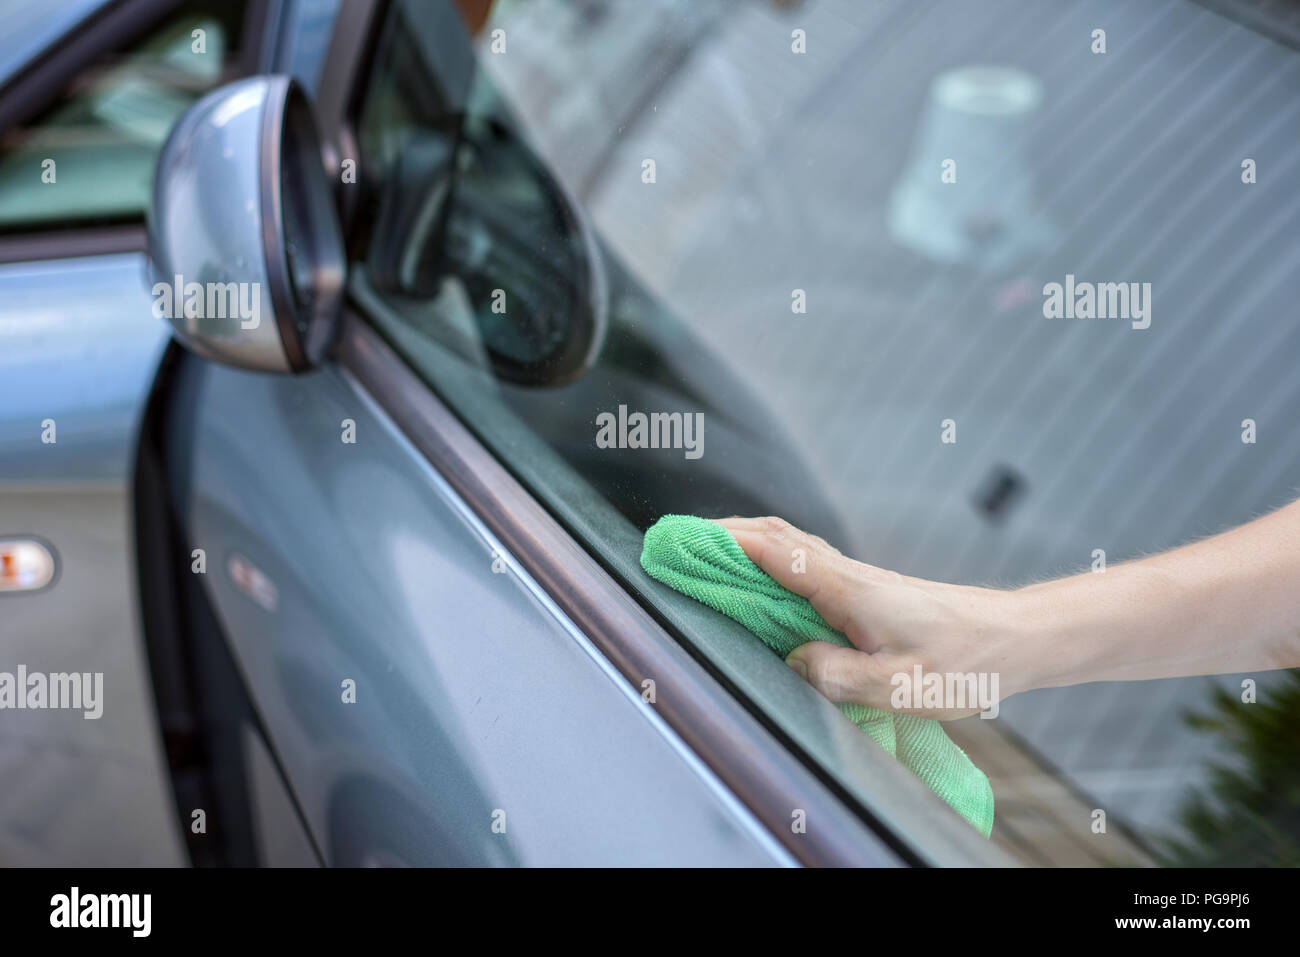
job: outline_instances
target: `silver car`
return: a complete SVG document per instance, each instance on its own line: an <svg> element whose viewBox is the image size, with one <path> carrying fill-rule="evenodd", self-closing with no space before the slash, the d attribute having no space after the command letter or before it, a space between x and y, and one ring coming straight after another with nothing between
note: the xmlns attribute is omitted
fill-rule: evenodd
<svg viewBox="0 0 1300 957"><path fill-rule="evenodd" d="M1300 297L1294 177L1300 158L1300 31L1253 2L983 2L488 0L48 0L0 4L0 674L64 676L80 697L0 712L0 865L1141 865L1198 862L1270 863L1267 849L1214 843L1204 814L1242 796L1217 790L1216 766L1251 784L1261 756L1184 718L1247 678L1295 704L1292 672L1035 690L944 729L990 779L998 806L992 836L980 835L739 625L646 576L639 563L643 533L661 514L779 515L876 564L947 581L1003 585L1166 547L1283 503L1300 481L1300 328L1286 321ZM1038 291L1067 275L1147 283L1146 313L1114 323L1054 325ZM634 415L699 425L653 445L625 438Z"/></svg>

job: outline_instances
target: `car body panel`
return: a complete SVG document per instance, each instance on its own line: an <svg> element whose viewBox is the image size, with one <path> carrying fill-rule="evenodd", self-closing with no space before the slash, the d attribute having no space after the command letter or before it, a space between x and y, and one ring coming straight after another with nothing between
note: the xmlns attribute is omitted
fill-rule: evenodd
<svg viewBox="0 0 1300 957"><path fill-rule="evenodd" d="M790 858L493 539L464 503L350 378L334 366L297 378L251 373L188 359L178 379L172 449L181 447L180 429L200 438L171 463L183 521L208 560L204 584L311 833L328 864L784 864ZM355 682L355 703L345 701L349 681ZM351 420L356 443L343 441Z"/></svg>
<svg viewBox="0 0 1300 957"><path fill-rule="evenodd" d="M169 335L153 311L141 227L69 228L6 235L0 247L0 441L0 536L38 536L55 551L58 573L54 584L38 592L0 594L0 670L103 672L103 717L86 721L80 712L8 711L0 725L0 774L21 784L0 794L0 864L177 866L186 863L142 632L136 544L135 465L141 422ZM30 66L90 37L108 11L134 13L140 26L171 14L166 3L56 0L38 5L0 0L0 88L23 104L31 91L10 87ZM62 69L48 81L62 83L66 72ZM74 72L85 64L68 62Z"/></svg>
<svg viewBox="0 0 1300 957"><path fill-rule="evenodd" d="M126 254L0 267L0 446L0 535L39 534L56 552L60 574L52 586L40 592L0 594L0 670L12 672L21 664L33 672L103 672L102 717L87 721L79 711L7 711L0 725L0 778L13 783L0 790L0 863L177 865L184 862L139 634L131 488L135 436L167 333L151 313L142 255ZM53 420L53 443L42 442L45 420Z"/></svg>

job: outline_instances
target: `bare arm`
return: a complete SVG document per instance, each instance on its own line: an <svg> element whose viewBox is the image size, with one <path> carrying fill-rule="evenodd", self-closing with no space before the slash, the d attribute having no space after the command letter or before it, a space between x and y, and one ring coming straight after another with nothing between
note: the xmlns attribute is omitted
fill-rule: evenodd
<svg viewBox="0 0 1300 957"><path fill-rule="evenodd" d="M786 660L829 698L889 708L890 678L919 664L928 673L998 673L1002 698L1027 689L1106 680L1127 680L1300 667L1300 501L1259 519L1202 541L1147 558L1020 589L1002 590L953 585L912 578L851 560L824 542L774 518L722 520L752 560L784 585L809 598L822 615L851 639L855 650L817 642L798 647ZM946 718L972 713L968 710L931 715ZM801 564L792 560L797 548L807 556Z"/></svg>

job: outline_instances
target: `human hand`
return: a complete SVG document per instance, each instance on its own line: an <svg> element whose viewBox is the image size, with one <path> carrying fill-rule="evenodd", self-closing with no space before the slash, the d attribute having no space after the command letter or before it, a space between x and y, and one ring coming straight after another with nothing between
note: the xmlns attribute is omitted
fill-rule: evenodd
<svg viewBox="0 0 1300 957"><path fill-rule="evenodd" d="M831 701L856 703L944 720L976 714L1029 684L1020 656L1013 592L940 583L911 577L849 559L823 540L798 529L777 517L720 519L720 524L729 530L751 560L782 585L807 598L826 622L849 637L853 649L818 641L806 643L789 654L786 662ZM918 693L905 700L893 693L913 680L918 666L923 676L939 675L946 689L975 676L985 694L945 695L936 702Z"/></svg>

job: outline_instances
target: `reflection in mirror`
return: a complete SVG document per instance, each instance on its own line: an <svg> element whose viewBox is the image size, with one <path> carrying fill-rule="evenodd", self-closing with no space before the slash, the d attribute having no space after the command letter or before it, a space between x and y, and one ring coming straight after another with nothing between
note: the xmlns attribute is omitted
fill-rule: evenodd
<svg viewBox="0 0 1300 957"><path fill-rule="evenodd" d="M459 304L459 315L471 318L470 327L429 314L426 334L462 355L485 360L498 378L521 385L558 385L581 373L591 362L605 327L606 293L601 256L573 201L519 135L500 104L483 85L472 86L465 109L454 110L451 97L430 97L426 91L445 89L432 73L415 80L425 61L409 49L390 63L390 75L374 85L363 111L362 150L368 164L367 180L380 185L368 199L374 216L367 256L371 283L387 296L413 300L439 299ZM426 115L393 116L400 109L391 89L415 82L425 84ZM391 40L399 48L408 42L398 35Z"/></svg>

